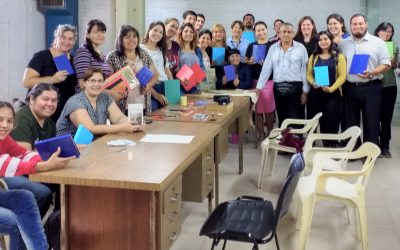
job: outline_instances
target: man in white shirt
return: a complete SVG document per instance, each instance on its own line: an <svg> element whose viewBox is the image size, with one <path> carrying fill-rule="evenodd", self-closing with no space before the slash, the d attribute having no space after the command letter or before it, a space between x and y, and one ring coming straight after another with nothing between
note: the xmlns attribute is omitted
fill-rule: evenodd
<svg viewBox="0 0 400 250"><path fill-rule="evenodd" d="M390 69L391 62L388 53L387 48L383 40L379 38L369 34L367 30L368 24L364 15L360 14L355 14L350 18L351 31L352 35L339 44L339 48L346 58L347 62L347 73L346 81L342 88L344 100L344 121L345 119L344 129L353 126L360 126L360 113L362 114L363 126L363 141L369 141L379 145L378 136L379 138L379 121L381 97L383 73ZM367 67L363 74L349 74L354 54L369 54L369 59Z"/></svg>
<svg viewBox="0 0 400 250"><path fill-rule="evenodd" d="M274 86L274 94L279 123L279 127L286 118L304 119L304 106L307 100L307 96L309 91L309 86L306 79L306 66L308 59L306 48L300 43L293 40L294 34L293 25L289 23L283 23L280 28L279 35L280 41L271 46L265 59L263 67L257 85L258 90L263 89L271 74L273 74Z"/></svg>

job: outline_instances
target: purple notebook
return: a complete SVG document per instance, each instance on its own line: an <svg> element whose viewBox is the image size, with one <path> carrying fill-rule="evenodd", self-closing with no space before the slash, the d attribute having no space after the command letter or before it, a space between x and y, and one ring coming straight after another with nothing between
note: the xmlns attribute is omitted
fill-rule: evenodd
<svg viewBox="0 0 400 250"><path fill-rule="evenodd" d="M229 65L224 66L224 71L227 78L227 81L232 81L236 79L236 75L234 66L231 64Z"/></svg>
<svg viewBox="0 0 400 250"><path fill-rule="evenodd" d="M68 75L74 74L75 73L69 60L66 54L62 54L53 58L55 64L58 70L59 71L66 70L68 73Z"/></svg>

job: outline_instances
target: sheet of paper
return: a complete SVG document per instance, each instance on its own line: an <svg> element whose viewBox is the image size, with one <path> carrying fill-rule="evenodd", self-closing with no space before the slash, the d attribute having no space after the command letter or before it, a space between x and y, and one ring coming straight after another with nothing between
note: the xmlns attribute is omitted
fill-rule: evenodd
<svg viewBox="0 0 400 250"><path fill-rule="evenodd" d="M142 142L161 143L171 143L186 144L190 144L194 136L188 136L169 134L147 134L139 141Z"/></svg>

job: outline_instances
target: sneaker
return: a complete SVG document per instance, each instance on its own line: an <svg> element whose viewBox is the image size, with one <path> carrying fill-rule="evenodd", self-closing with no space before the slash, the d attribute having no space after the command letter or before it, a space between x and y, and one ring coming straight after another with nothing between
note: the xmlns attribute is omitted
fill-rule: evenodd
<svg viewBox="0 0 400 250"><path fill-rule="evenodd" d="M389 149L382 149L381 152L380 157L385 158L390 158L392 157L390 152Z"/></svg>

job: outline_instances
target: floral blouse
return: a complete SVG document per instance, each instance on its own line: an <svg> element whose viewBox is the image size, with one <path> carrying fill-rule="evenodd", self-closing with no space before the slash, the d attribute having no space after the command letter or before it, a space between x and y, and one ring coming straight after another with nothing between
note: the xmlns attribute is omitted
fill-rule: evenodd
<svg viewBox="0 0 400 250"><path fill-rule="evenodd" d="M106 59L107 63L109 63L114 70L114 72L116 72L129 64L127 57L124 55L119 55L115 49L108 54ZM139 48L139 52L138 55L140 59L144 66L149 67L153 64L152 60L148 53L141 48ZM151 92L147 92L144 97L145 101L145 114L146 116L150 115L152 111L151 106ZM123 113L125 113L127 108L127 99L128 95L126 95L118 101L117 100L117 104Z"/></svg>

